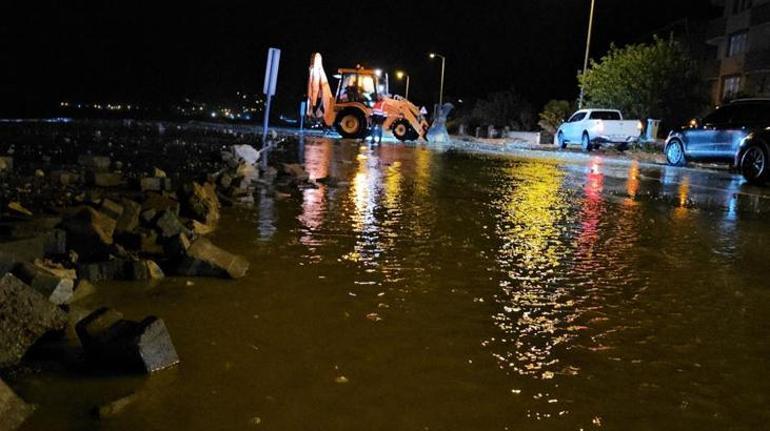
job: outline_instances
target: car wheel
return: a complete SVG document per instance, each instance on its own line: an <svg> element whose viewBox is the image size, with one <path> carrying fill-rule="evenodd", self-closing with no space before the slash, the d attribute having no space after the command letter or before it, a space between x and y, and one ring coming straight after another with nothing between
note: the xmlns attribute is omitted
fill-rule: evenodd
<svg viewBox="0 0 770 431"><path fill-rule="evenodd" d="M667 161L668 164L674 166L686 166L686 160L684 151L682 143L678 140L672 140L668 145L665 152Z"/></svg>
<svg viewBox="0 0 770 431"><path fill-rule="evenodd" d="M762 183L767 179L768 173L768 157L767 150L762 146L756 144L752 144L744 151L740 161L739 169L744 178L751 183Z"/></svg>
<svg viewBox="0 0 770 431"><path fill-rule="evenodd" d="M557 146L562 149L566 149L567 148L567 144L562 131L559 131L557 135Z"/></svg>
<svg viewBox="0 0 770 431"><path fill-rule="evenodd" d="M593 148L593 147L589 134L585 131L582 136L581 143L583 151L588 152L590 152Z"/></svg>

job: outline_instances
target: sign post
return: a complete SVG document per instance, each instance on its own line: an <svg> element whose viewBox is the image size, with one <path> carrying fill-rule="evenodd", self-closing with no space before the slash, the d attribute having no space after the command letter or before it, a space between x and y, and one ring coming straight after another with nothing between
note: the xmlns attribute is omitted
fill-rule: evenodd
<svg viewBox="0 0 770 431"><path fill-rule="evenodd" d="M280 58L281 50L276 48L269 48L265 74L263 93L266 95L265 103L263 127L263 147L266 143L267 135L268 132L270 112L272 97L275 96L277 81Z"/></svg>
<svg viewBox="0 0 770 431"><path fill-rule="evenodd" d="M304 120L306 115L307 109L307 102L303 100L300 104L299 111L300 134L304 132Z"/></svg>

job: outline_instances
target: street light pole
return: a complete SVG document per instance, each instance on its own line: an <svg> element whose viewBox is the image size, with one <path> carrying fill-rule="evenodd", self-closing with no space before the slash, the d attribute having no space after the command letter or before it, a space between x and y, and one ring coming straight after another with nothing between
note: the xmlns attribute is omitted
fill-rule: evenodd
<svg viewBox="0 0 770 431"><path fill-rule="evenodd" d="M588 31L584 61L583 70L583 76L587 72L590 50L590 46L592 37L592 33L594 18L595 4L595 0L591 0L591 6L590 10ZM584 88L582 84L581 85L579 103L579 108L582 108L584 100Z"/></svg>
<svg viewBox="0 0 770 431"><path fill-rule="evenodd" d="M442 55L435 53L431 53L429 58L433 58L437 57L441 58L442 63L441 72L440 90L439 99L439 106L443 105L444 80L445 78L445 69L446 57Z"/></svg>
<svg viewBox="0 0 770 431"><path fill-rule="evenodd" d="M397 79L401 80L404 79L406 80L405 85L405 93L404 98L408 99L409 97L410 75L407 73L403 71L397 71L396 74Z"/></svg>

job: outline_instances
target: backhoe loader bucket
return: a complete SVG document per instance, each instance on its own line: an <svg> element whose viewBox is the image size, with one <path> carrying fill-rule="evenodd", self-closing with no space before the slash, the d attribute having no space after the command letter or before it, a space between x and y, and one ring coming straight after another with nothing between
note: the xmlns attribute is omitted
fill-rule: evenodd
<svg viewBox="0 0 770 431"><path fill-rule="evenodd" d="M429 142L436 143L444 143L449 142L450 139L446 125L448 115L449 115L454 107L451 103L446 103L436 110L436 115L431 126L427 131L426 138Z"/></svg>

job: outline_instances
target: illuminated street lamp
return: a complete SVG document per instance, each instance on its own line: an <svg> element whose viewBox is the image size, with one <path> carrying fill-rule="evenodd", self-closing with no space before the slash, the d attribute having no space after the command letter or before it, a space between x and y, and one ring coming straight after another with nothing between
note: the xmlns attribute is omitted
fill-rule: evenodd
<svg viewBox="0 0 770 431"><path fill-rule="evenodd" d="M405 98L409 100L409 95L410 77L408 74L403 71L397 71L396 74L397 79L401 80L405 78L406 79L405 88Z"/></svg>
<svg viewBox="0 0 770 431"><path fill-rule="evenodd" d="M588 31L584 61L583 70L583 76L587 72L592 34L592 30L593 26L595 5L595 0L591 0L591 6L590 10ZM582 109L584 98L584 87L581 83L579 102L578 107Z"/></svg>
<svg viewBox="0 0 770 431"><path fill-rule="evenodd" d="M430 53L429 55L431 59L435 59L437 57L441 58L442 63L441 72L440 90L439 99L439 106L443 106L444 77L445 79L445 67L446 57L442 55L435 53Z"/></svg>

